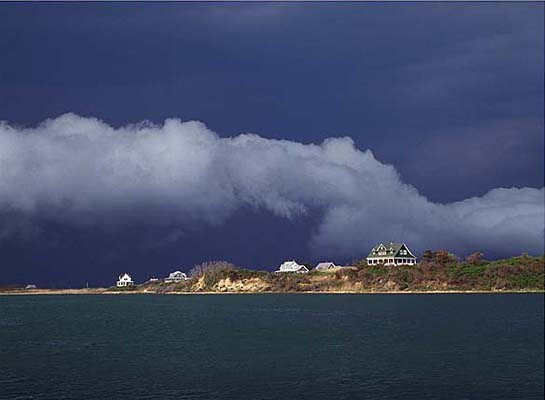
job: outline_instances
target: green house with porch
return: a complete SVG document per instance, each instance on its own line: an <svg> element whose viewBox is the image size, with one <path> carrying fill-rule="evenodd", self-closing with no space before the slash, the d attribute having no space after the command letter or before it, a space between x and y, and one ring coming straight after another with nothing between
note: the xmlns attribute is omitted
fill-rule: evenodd
<svg viewBox="0 0 545 400"><path fill-rule="evenodd" d="M366 259L368 265L375 265L382 264L391 266L396 265L415 265L417 262L417 258L404 243L380 243L373 247Z"/></svg>

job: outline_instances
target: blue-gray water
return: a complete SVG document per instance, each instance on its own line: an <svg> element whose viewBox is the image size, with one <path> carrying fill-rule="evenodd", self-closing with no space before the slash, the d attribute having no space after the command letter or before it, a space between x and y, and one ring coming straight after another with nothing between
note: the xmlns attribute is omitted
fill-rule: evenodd
<svg viewBox="0 0 545 400"><path fill-rule="evenodd" d="M181 296L128 295L84 296L0 296L0 399L381 399L542 399L544 388L544 298L542 294L474 295L209 295Z"/></svg>

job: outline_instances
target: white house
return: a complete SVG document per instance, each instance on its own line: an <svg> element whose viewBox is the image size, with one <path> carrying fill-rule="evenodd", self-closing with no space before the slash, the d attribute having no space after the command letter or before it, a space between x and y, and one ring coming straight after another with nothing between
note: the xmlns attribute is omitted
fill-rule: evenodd
<svg viewBox="0 0 545 400"><path fill-rule="evenodd" d="M279 270L275 271L275 273L308 273L309 269L304 265L299 265L296 261L292 260L293 261L287 261L280 265Z"/></svg>
<svg viewBox="0 0 545 400"><path fill-rule="evenodd" d="M126 273L122 273L124 274L119 275L118 282L117 280L116 286L119 287L123 287L132 286L135 284L134 283L130 275Z"/></svg>
<svg viewBox="0 0 545 400"><path fill-rule="evenodd" d="M164 279L164 282L169 283L175 282L179 282L183 280L187 280L188 278L186 274L180 271L176 271L171 273L170 273L168 277Z"/></svg>
<svg viewBox="0 0 545 400"><path fill-rule="evenodd" d="M319 262L315 268L316 271L324 271L331 270L337 268L337 266L332 262Z"/></svg>
<svg viewBox="0 0 545 400"><path fill-rule="evenodd" d="M391 266L394 265L415 265L417 262L417 258L404 243L390 243L386 244L380 243L373 247L366 259L368 265L373 265L382 264Z"/></svg>

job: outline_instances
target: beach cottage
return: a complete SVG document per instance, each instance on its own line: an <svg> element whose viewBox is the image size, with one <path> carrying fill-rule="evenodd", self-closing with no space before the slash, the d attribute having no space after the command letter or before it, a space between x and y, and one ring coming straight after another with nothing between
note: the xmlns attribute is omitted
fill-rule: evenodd
<svg viewBox="0 0 545 400"><path fill-rule="evenodd" d="M368 265L373 265L382 264L391 266L394 265L415 265L417 262L417 258L404 243L390 243L386 244L380 243L373 247L366 259Z"/></svg>
<svg viewBox="0 0 545 400"><path fill-rule="evenodd" d="M183 280L187 280L188 278L186 274L180 271L177 271L170 273L168 277L164 279L164 282L167 283L179 282Z"/></svg>
<svg viewBox="0 0 545 400"><path fill-rule="evenodd" d="M293 261L287 261L280 265L279 270L275 271L275 273L308 273L309 269L304 265L299 265L296 261L292 260Z"/></svg>
<svg viewBox="0 0 545 400"><path fill-rule="evenodd" d="M332 262L319 262L315 268L316 271L325 271L335 269L338 267Z"/></svg>
<svg viewBox="0 0 545 400"><path fill-rule="evenodd" d="M116 284L117 287L123 287L132 286L135 284L134 283L131 277L128 273L124 273L120 275L119 274L118 280Z"/></svg>

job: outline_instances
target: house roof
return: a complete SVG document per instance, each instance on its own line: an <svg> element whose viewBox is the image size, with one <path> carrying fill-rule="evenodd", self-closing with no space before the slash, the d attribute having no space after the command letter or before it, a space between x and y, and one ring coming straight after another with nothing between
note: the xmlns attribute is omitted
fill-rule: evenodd
<svg viewBox="0 0 545 400"><path fill-rule="evenodd" d="M381 258L387 256L394 257L399 256L399 252L403 247L407 250L408 254L402 257L412 257L416 258L409 249L404 243L397 243L391 242L386 244L380 243L374 246L371 250L367 258ZM383 247L387 253L385 255L381 255L377 254L380 248Z"/></svg>
<svg viewBox="0 0 545 400"><path fill-rule="evenodd" d="M316 265L315 269L319 270L324 269L334 268L337 266L332 262L321 262Z"/></svg>
<svg viewBox="0 0 545 400"><path fill-rule="evenodd" d="M287 261L280 265L279 271L296 271L304 268L308 271L309 270L305 265L299 264L295 261L291 260L293 261Z"/></svg>

